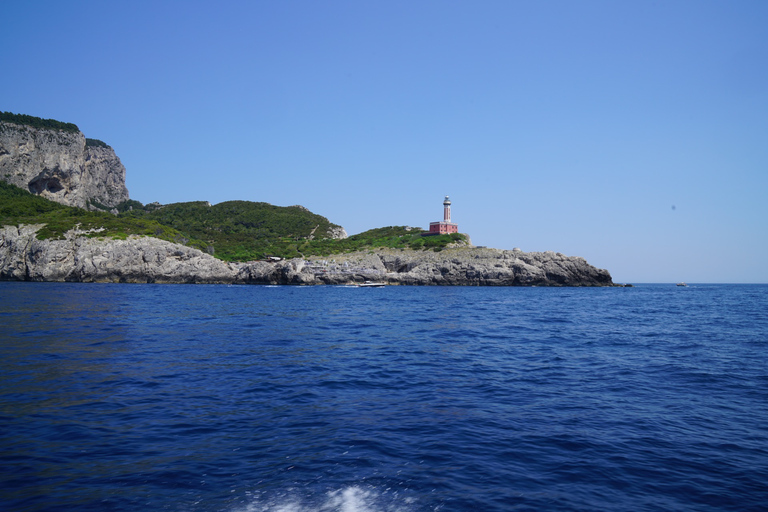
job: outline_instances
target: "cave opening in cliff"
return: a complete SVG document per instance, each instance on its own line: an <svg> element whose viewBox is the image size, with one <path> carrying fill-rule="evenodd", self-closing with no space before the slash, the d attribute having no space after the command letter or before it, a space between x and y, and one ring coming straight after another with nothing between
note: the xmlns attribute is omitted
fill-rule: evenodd
<svg viewBox="0 0 768 512"><path fill-rule="evenodd" d="M57 193L65 188L57 178L40 178L32 181L28 184L29 192L40 195L43 191L47 191L51 193Z"/></svg>

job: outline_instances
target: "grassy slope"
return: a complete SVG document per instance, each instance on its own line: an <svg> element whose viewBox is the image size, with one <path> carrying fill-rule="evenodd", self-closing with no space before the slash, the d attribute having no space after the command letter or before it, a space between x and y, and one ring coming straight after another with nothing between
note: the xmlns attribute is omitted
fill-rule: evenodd
<svg viewBox="0 0 768 512"><path fill-rule="evenodd" d="M176 243L180 243L205 250L207 245L190 239L177 230L149 219L122 219L105 212L95 212L63 205L32 194L22 189L0 181L0 224L5 225L34 224L46 224L38 233L38 239L62 238L65 232L79 225L82 230L103 228L102 232L90 234L92 236L118 238L125 238L130 235L151 236Z"/></svg>
<svg viewBox="0 0 768 512"><path fill-rule="evenodd" d="M229 201L212 206L204 202L175 203L158 209L142 207L120 214L126 216L152 219L188 234L193 238L202 240L214 247L216 256L227 261L246 261L263 258L270 255L288 258L313 255L320 256L374 247L408 247L416 249L439 249L461 237L450 235L423 237L419 228L409 230L404 227L391 227L374 229L342 240L325 238L330 229L338 226L329 222L326 218L298 206L280 207L268 204L243 201Z"/></svg>
<svg viewBox="0 0 768 512"><path fill-rule="evenodd" d="M312 233L317 238L325 237L330 229L336 226L323 217L298 206L280 207L265 203L241 201L229 201L212 206L205 202L191 202L171 204L156 209L144 207L121 213L121 217L151 219L189 234L193 238L204 240L215 248L215 256L228 261L244 261L263 258L267 255L277 255L287 257L299 256L298 246L306 242Z"/></svg>
<svg viewBox="0 0 768 512"><path fill-rule="evenodd" d="M95 212L63 205L31 194L24 190L0 181L0 225L46 224L38 233L38 239L59 238L67 231L77 226L84 230L101 228L105 230L88 236L123 238L132 235L150 236L190 246L213 253L216 257L228 261L250 261L272 255L281 257L320 256L379 247L440 250L450 243L463 239L463 235L422 236L420 228L392 227L378 228L341 240L323 239L330 228L337 227L325 218L300 207L279 207L268 204L242 201L230 201L211 206L204 202L179 203L160 207L145 206L136 201L129 201L118 216L103 212Z"/></svg>
<svg viewBox="0 0 768 512"><path fill-rule="evenodd" d="M243 201L230 201L211 206L204 202L177 203L160 207L146 206L137 201L127 201L118 207L119 216L65 206L33 195L26 191L0 181L0 225L46 224L38 233L38 239L59 238L67 231L78 225L82 230L104 228L101 232L89 236L124 238L130 235L150 236L206 250L221 259L229 261L247 261L272 256L291 257L315 255L320 256L375 247L385 247L440 250L448 244L463 239L463 235L444 235L423 237L419 228L391 227L374 229L342 240L325 239L330 229L339 227L323 217L298 206L280 207L268 204ZM0 121L46 129L79 132L75 124L0 111ZM107 144L96 139L86 139L86 145L109 148ZM91 200L90 206L104 210L110 209Z"/></svg>

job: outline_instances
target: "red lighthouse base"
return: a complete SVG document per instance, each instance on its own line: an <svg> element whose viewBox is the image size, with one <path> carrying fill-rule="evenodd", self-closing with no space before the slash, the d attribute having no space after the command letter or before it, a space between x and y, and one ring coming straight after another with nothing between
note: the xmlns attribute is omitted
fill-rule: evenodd
<svg viewBox="0 0 768 512"><path fill-rule="evenodd" d="M443 234L458 233L458 224L442 221L440 222L430 222L429 233L432 234Z"/></svg>

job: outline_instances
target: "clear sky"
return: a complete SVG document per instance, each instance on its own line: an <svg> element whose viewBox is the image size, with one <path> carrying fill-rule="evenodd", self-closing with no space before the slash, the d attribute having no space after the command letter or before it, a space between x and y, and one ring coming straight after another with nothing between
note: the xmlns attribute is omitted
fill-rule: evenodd
<svg viewBox="0 0 768 512"><path fill-rule="evenodd" d="M453 202L453 219L476 245L583 256L595 266L608 269L616 282L768 282L768 2L764 0L562 1L398 1L57 1L4 1L0 8L0 110L76 123L86 136L110 143L126 167L130 198L143 202L251 200L286 206L300 204L355 233L386 225L426 226L442 217L442 199L447 193Z"/></svg>

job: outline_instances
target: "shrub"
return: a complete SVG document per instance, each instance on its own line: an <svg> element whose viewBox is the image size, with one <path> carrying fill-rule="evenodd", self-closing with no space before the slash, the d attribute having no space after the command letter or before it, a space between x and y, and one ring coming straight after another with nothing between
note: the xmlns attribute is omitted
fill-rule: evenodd
<svg viewBox="0 0 768 512"><path fill-rule="evenodd" d="M100 147L108 149L111 149L111 146L108 145L104 142L100 140L96 139L86 138L85 141L87 147Z"/></svg>
<svg viewBox="0 0 768 512"><path fill-rule="evenodd" d="M62 131L71 133L75 133L79 132L79 128L74 123L66 123L51 119L47 119L21 114L14 114L10 112L0 112L0 121L3 121L19 125L23 125L37 128L61 130Z"/></svg>

